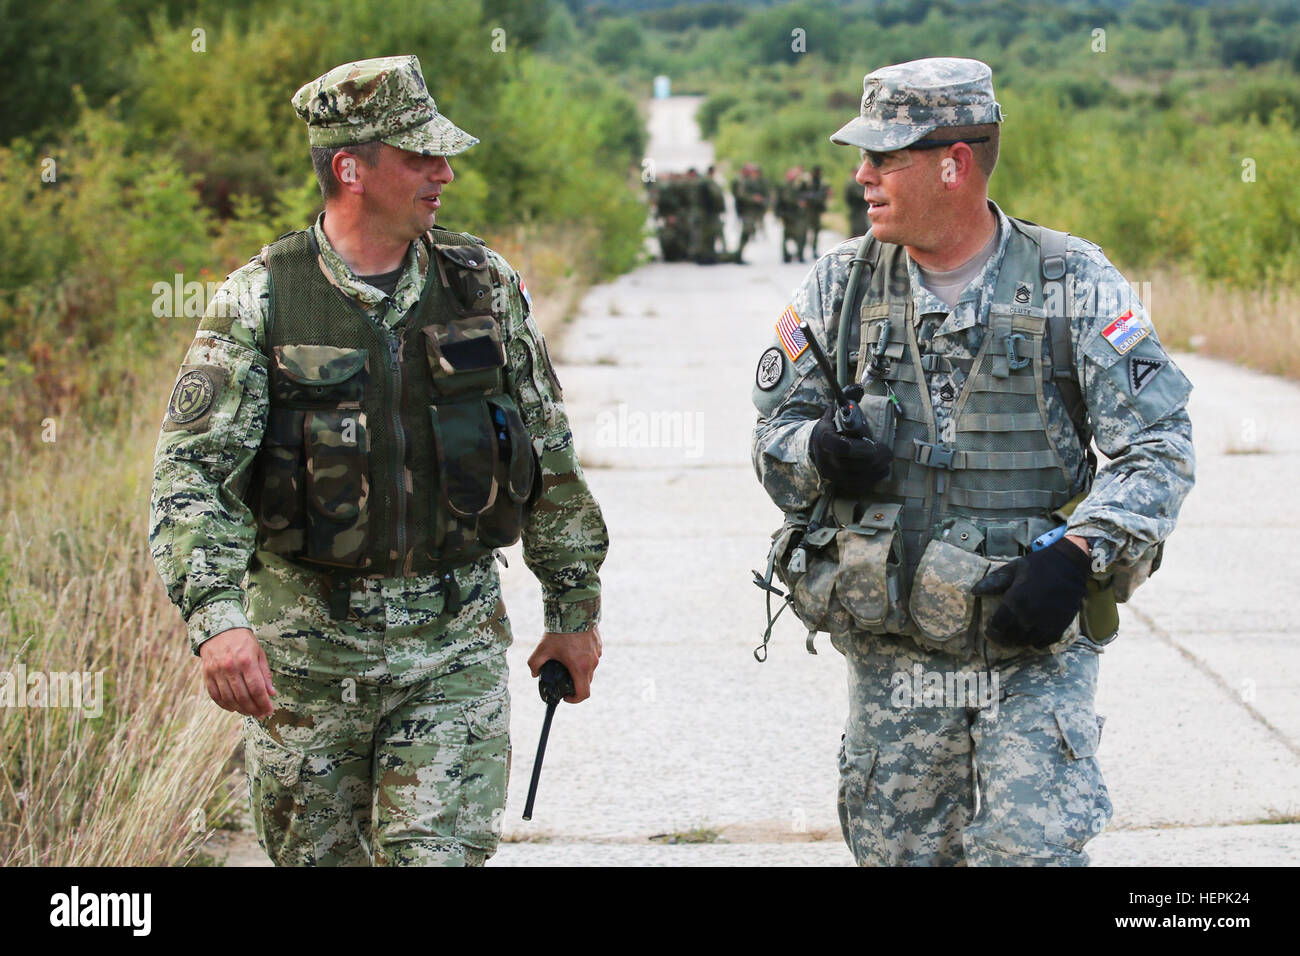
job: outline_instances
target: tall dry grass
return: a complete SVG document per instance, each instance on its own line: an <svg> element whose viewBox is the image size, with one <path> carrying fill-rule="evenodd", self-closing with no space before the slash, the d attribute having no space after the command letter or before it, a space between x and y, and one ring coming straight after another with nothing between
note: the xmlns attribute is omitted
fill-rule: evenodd
<svg viewBox="0 0 1300 956"><path fill-rule="evenodd" d="M120 435L80 430L75 422L57 422L54 443L22 444L11 434L0 434L0 454L5 476L0 496L0 672L13 672L21 662L28 672L103 672L103 714L96 719L77 707L0 707L0 865L176 865L194 861L210 829L229 813L240 792L225 768L238 739L238 718L213 706L201 684L179 615L167 599L148 552L147 521L152 452L165 398L165 386L142 403L145 407ZM175 369L166 369L159 380L170 381Z"/></svg>
<svg viewBox="0 0 1300 956"><path fill-rule="evenodd" d="M1151 273L1147 305L1163 343L1169 347L1235 362L1263 372L1300 379L1300 288L1281 286L1240 289L1209 282L1184 271L1168 268Z"/></svg>
<svg viewBox="0 0 1300 956"><path fill-rule="evenodd" d="M23 406L34 421L0 433L0 676L22 664L28 673L103 672L104 710L96 719L79 708L0 707L0 865L179 865L198 861L210 829L246 805L240 776L228 768L239 739L239 718L214 706L202 685L179 614L168 600L149 555L147 538L152 459L167 396L189 338L180 320L161 358L140 358L122 384L136 393L135 412L119 430L84 426L72 411L42 410L39 403ZM592 251L600 236L575 230L522 227L489 239L527 279L539 323L548 335L556 338L596 272ZM36 441L44 414L55 418L54 442Z"/></svg>
<svg viewBox="0 0 1300 956"><path fill-rule="evenodd" d="M525 279L533 304L533 314L554 352L583 294L597 278L598 264L591 251L600 243L599 233L593 228L585 229L569 226L530 225L499 232L485 238Z"/></svg>

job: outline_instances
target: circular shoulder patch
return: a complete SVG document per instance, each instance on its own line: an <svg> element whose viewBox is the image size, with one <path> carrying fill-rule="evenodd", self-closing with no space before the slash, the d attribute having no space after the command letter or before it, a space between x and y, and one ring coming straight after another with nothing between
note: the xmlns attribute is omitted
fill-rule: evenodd
<svg viewBox="0 0 1300 956"><path fill-rule="evenodd" d="M208 376L199 370L191 370L179 379L173 391L168 407L168 416L175 424L186 424L197 419L207 412L213 403L214 391L212 383Z"/></svg>
<svg viewBox="0 0 1300 956"><path fill-rule="evenodd" d="M783 354L779 348L773 347L766 350L760 358L756 372L756 384L761 390L770 391L777 385L783 376L785 360Z"/></svg>

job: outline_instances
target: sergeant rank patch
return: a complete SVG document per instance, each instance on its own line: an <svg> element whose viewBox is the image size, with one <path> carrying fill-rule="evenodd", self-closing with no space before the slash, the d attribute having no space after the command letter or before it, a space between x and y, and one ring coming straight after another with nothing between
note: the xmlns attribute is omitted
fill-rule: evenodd
<svg viewBox="0 0 1300 956"><path fill-rule="evenodd" d="M1167 363L1167 361L1142 358L1133 355L1130 359L1129 368L1129 379L1131 392L1135 397L1147 386Z"/></svg>
<svg viewBox="0 0 1300 956"><path fill-rule="evenodd" d="M769 391L776 387L783 375L785 362L784 357L780 349L774 346L765 351L760 358L756 372L756 384L761 390Z"/></svg>

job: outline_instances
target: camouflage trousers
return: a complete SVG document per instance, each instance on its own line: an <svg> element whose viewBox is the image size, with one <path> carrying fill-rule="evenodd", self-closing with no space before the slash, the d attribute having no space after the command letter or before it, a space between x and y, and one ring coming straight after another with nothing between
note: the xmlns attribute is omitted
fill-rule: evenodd
<svg viewBox="0 0 1300 956"><path fill-rule="evenodd" d="M808 223L805 216L791 216L782 218L782 247L783 259L788 261L797 257L799 261L804 261L805 249L808 236Z"/></svg>
<svg viewBox="0 0 1300 956"><path fill-rule="evenodd" d="M276 865L366 866L371 865L481 865L498 847L510 759L506 650L511 638L492 559L456 570L460 606L449 609L437 578L354 580L347 620L330 620L327 579L262 553L249 582L249 617L273 671L275 712L267 719L244 718L245 761L254 826L261 845Z"/></svg>
<svg viewBox="0 0 1300 956"><path fill-rule="evenodd" d="M980 664L921 649L907 637L862 637L845 642L851 707L840 752L839 814L844 838L859 865L1087 866L1086 842L1103 830L1113 813L1096 755L1104 719L1093 710L1099 661L1097 647L1083 638L1057 655L1033 654L999 662L977 674Z"/></svg>
<svg viewBox="0 0 1300 956"><path fill-rule="evenodd" d="M738 242L738 254L742 252L744 248L755 236L763 224L763 217L761 213L740 215L741 230Z"/></svg>

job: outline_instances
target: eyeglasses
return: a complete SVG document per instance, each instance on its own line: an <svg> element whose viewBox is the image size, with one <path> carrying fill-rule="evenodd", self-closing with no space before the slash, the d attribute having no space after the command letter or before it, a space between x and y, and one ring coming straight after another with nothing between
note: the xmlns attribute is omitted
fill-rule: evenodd
<svg viewBox="0 0 1300 956"><path fill-rule="evenodd" d="M989 141L989 136L945 140L919 140L905 147L895 150L882 152L863 149L859 150L862 160L871 164L873 168L880 170L885 174L903 169L912 164L912 158L906 154L910 151L921 151L940 148L961 143L971 144Z"/></svg>

